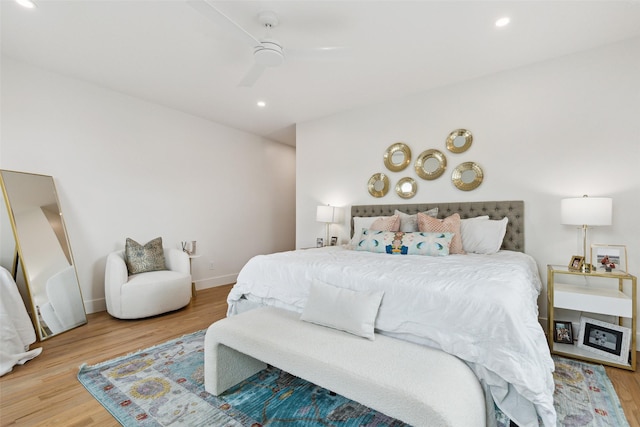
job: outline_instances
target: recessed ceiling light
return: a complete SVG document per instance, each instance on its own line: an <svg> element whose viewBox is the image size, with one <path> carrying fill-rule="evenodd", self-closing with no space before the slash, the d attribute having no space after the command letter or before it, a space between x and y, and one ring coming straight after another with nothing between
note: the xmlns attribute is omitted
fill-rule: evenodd
<svg viewBox="0 0 640 427"><path fill-rule="evenodd" d="M264 101L257 101L257 106L261 108L267 107L266 106L266 102Z"/></svg>
<svg viewBox="0 0 640 427"><path fill-rule="evenodd" d="M15 0L18 4L26 8L32 9L36 7L35 3L33 1L29 0Z"/></svg>
<svg viewBox="0 0 640 427"><path fill-rule="evenodd" d="M510 18L508 17L503 17L496 20L495 25L498 27L503 27L509 24L510 22Z"/></svg>

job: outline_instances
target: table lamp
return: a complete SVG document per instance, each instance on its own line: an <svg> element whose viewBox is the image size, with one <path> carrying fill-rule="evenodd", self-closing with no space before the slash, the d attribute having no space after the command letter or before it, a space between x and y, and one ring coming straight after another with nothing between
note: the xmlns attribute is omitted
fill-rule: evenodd
<svg viewBox="0 0 640 427"><path fill-rule="evenodd" d="M583 263L582 272L591 272L592 267L590 262L586 263L587 228L590 226L603 226L612 224L612 198L590 197L584 194L584 197L561 199L561 218L562 224L569 225L580 225L582 229L583 239L583 255L585 262Z"/></svg>
<svg viewBox="0 0 640 427"><path fill-rule="evenodd" d="M324 246L328 246L329 244L330 225L340 221L342 210L341 208L328 205L321 205L317 206L316 221L320 222L324 222L326 226L326 236L324 242Z"/></svg>

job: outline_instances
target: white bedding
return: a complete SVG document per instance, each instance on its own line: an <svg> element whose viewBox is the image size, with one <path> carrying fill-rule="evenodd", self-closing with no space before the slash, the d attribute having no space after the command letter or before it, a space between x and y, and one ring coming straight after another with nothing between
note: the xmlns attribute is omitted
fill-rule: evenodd
<svg viewBox="0 0 640 427"><path fill-rule="evenodd" d="M328 247L256 256L245 265L228 297L228 315L237 314L239 302L243 297L252 302L302 312L313 279L355 290L384 290L384 295L375 324L376 332L439 348L466 361L503 411L521 427L538 426L538 416L545 426L556 426L556 416L553 404L554 384L552 374L554 367L542 328L538 322L537 298L541 285L535 261L528 255L519 252L501 251L492 255L453 255L441 257L410 255L392 255L350 250L344 247Z"/></svg>

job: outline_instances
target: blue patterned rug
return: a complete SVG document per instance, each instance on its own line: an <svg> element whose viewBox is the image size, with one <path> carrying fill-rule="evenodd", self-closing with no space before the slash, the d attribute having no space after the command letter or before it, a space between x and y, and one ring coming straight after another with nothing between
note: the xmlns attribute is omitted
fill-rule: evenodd
<svg viewBox="0 0 640 427"><path fill-rule="evenodd" d="M277 369L269 367L218 397L212 396L204 390L204 370L203 345L205 329L142 351L92 366L82 365L77 377L88 391L124 426L164 426L168 425L250 427L268 426L343 427L351 426L400 427L406 424ZM554 398L560 426L573 427L628 426L615 391L602 366L593 365L555 357L556 363L556 390ZM510 421L498 411L498 426L507 427Z"/></svg>

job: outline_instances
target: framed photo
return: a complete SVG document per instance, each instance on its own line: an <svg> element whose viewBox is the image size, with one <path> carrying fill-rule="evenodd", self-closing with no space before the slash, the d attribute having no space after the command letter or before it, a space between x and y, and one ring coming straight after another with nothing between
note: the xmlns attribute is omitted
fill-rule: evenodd
<svg viewBox="0 0 640 427"><path fill-rule="evenodd" d="M568 266L568 269L572 271L581 271L582 268L584 264L584 258L583 256L573 255Z"/></svg>
<svg viewBox="0 0 640 427"><path fill-rule="evenodd" d="M323 247L324 245L324 243L323 238L317 238L316 243L316 247Z"/></svg>
<svg viewBox="0 0 640 427"><path fill-rule="evenodd" d="M330 245L332 246L336 246L337 244L337 236L332 236L331 238Z"/></svg>
<svg viewBox="0 0 640 427"><path fill-rule="evenodd" d="M626 246L620 245L592 244L591 247L591 262L595 267L597 272L628 273L627 258L627 253Z"/></svg>
<svg viewBox="0 0 640 427"><path fill-rule="evenodd" d="M561 321L554 321L554 342L570 344L573 344L573 331L571 322Z"/></svg>
<svg viewBox="0 0 640 427"><path fill-rule="evenodd" d="M603 356L614 359L620 363L628 363L631 333L631 329L621 326L585 317L581 317L580 330L578 341L578 347L580 347Z"/></svg>

